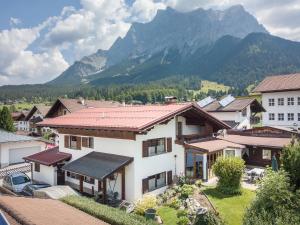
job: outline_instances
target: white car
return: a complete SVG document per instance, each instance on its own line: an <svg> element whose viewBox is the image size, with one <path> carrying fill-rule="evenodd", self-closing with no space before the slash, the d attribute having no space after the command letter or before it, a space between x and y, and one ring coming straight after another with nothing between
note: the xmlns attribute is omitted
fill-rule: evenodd
<svg viewBox="0 0 300 225"><path fill-rule="evenodd" d="M31 183L31 179L24 173L18 172L7 175L7 176L4 177L3 182L3 187L4 187L12 191L17 193L22 192L24 187L29 184Z"/></svg>

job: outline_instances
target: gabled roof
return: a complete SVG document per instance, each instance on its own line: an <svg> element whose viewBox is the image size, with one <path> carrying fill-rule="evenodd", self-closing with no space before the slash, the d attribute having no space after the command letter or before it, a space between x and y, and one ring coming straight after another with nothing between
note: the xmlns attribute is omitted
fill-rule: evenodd
<svg viewBox="0 0 300 225"><path fill-rule="evenodd" d="M24 112L12 112L11 115L14 121L20 121L25 119L26 115Z"/></svg>
<svg viewBox="0 0 300 225"><path fill-rule="evenodd" d="M42 126L70 128L104 129L117 130L122 130L140 132L145 131L157 124L170 120L175 116L189 111L199 116L199 121L204 119L210 122L219 129L230 128L228 125L201 109L197 104L191 103L187 103L185 104L152 105L136 106L130 106L103 108L88 108L63 116L44 120L44 121L38 124L38 126Z"/></svg>
<svg viewBox="0 0 300 225"><path fill-rule="evenodd" d="M203 109L209 112L230 112L241 111L247 107L247 106L251 105L257 109L257 111L261 112L265 111L261 104L254 98L238 98L236 99L224 107L216 100L202 108Z"/></svg>
<svg viewBox="0 0 300 225"><path fill-rule="evenodd" d="M32 117L34 113L38 111L44 118L45 116L49 110L50 108L50 106L39 105L35 105L29 112L25 118L26 122L27 121Z"/></svg>
<svg viewBox="0 0 300 225"><path fill-rule="evenodd" d="M92 100L69 99L64 98L60 98L56 100L56 101L50 108L45 116L46 118L50 118L55 111L59 105L63 105L70 113L73 113L80 110L87 108L92 108L111 107L118 107L122 105L121 103L112 101Z"/></svg>
<svg viewBox="0 0 300 225"><path fill-rule="evenodd" d="M60 152L58 147L53 147L55 148L48 149L26 157L24 157L24 160L32 162L40 163L40 164L48 166L52 165L56 165L57 163L71 159L72 155L68 153Z"/></svg>
<svg viewBox="0 0 300 225"><path fill-rule="evenodd" d="M29 141L38 140L35 138L33 138L29 136L19 135L9 132L0 129L0 143L17 142Z"/></svg>
<svg viewBox="0 0 300 225"><path fill-rule="evenodd" d="M289 91L294 90L300 90L300 73L296 73L296 74L283 75L273 76L266 77L252 92L261 92L259 93L268 92Z"/></svg>

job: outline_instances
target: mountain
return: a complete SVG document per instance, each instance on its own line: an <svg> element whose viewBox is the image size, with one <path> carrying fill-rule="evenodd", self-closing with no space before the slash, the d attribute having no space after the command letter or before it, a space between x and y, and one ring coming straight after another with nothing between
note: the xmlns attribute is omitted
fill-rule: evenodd
<svg viewBox="0 0 300 225"><path fill-rule="evenodd" d="M158 80L175 75L196 75L202 79L214 81L235 87L244 88L258 80L263 79L266 75L273 74L282 74L300 71L300 43L287 40L265 33L251 33L243 39L227 35L222 37L213 44L208 46L198 48L193 54L187 55L182 54L179 49L171 48L157 53L140 63L141 58L129 59L109 68L101 73L91 76L94 79L89 82L93 85L126 84L143 83Z"/></svg>
<svg viewBox="0 0 300 225"><path fill-rule="evenodd" d="M153 20L148 23L133 23L127 34L124 38L118 38L108 51L101 50L76 62L72 65L58 77L49 83L57 85L88 83L86 82L99 83L99 79L109 79L121 76L124 81L138 67L142 73L144 66L150 74L147 79L160 78L171 72L176 73L181 72L185 73L186 71L180 67L169 68L169 60L180 62L190 59L198 50L198 57L200 50L202 55L213 46L217 40L224 36L229 35L239 38L244 38L249 34L255 32L267 33L266 29L261 25L257 21L252 15L245 11L242 6L238 5L222 11L209 9L210 10L199 9L189 12L179 12L171 8L164 10L159 10ZM146 61L148 65L143 65Z"/></svg>

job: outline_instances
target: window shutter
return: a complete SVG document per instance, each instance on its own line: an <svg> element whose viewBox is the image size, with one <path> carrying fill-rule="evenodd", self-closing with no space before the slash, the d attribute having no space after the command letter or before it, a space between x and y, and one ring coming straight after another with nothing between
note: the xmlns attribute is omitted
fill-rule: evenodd
<svg viewBox="0 0 300 225"><path fill-rule="evenodd" d="M172 152L172 138L167 138L167 152Z"/></svg>
<svg viewBox="0 0 300 225"><path fill-rule="evenodd" d="M65 148L69 148L70 146L70 136L66 135L64 137L64 146Z"/></svg>
<svg viewBox="0 0 300 225"><path fill-rule="evenodd" d="M142 157L148 157L148 150L149 144L148 143L150 142L146 141L143 141L143 144L142 149L143 147L142 152Z"/></svg>
<svg viewBox="0 0 300 225"><path fill-rule="evenodd" d="M77 141L76 146L79 151L80 149L81 151L81 137L79 136L76 137L76 143Z"/></svg>
<svg viewBox="0 0 300 225"><path fill-rule="evenodd" d="M146 178L142 180L142 191L143 195L144 193L148 192L148 188L149 190L148 185L148 178Z"/></svg>
<svg viewBox="0 0 300 225"><path fill-rule="evenodd" d="M174 182L173 181L172 171L173 170L167 172L167 184L170 185Z"/></svg>
<svg viewBox="0 0 300 225"><path fill-rule="evenodd" d="M82 147L88 147L88 138L86 137L82 137Z"/></svg>

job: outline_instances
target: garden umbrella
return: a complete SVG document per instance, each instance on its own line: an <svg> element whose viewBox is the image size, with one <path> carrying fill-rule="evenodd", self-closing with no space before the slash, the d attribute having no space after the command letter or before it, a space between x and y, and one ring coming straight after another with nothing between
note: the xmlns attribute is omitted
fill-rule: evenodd
<svg viewBox="0 0 300 225"><path fill-rule="evenodd" d="M273 155L272 160L272 170L274 171L278 171L278 163L275 155Z"/></svg>

